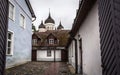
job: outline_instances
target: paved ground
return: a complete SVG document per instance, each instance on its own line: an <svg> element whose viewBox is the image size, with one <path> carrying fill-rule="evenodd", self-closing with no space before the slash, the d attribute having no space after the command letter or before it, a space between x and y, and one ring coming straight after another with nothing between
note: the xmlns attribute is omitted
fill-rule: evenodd
<svg viewBox="0 0 120 75"><path fill-rule="evenodd" d="M64 62L30 62L25 64L12 68L6 70L6 75L74 75L72 74L71 74L68 68L68 65Z"/></svg>

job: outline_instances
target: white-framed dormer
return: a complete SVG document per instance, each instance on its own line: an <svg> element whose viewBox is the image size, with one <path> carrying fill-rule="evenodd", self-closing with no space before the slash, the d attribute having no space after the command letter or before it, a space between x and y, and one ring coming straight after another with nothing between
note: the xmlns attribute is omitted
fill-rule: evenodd
<svg viewBox="0 0 120 75"><path fill-rule="evenodd" d="M15 7L14 3L13 3L9 1L9 13L8 17L10 20L15 21Z"/></svg>
<svg viewBox="0 0 120 75"><path fill-rule="evenodd" d="M14 32L10 30L8 30L7 35L7 44L6 51L6 55L11 55L9 56L13 55L14 45Z"/></svg>
<svg viewBox="0 0 120 75"><path fill-rule="evenodd" d="M26 27L26 19L24 15L22 14L20 14L20 20L19 20L20 22L20 26L25 29Z"/></svg>
<svg viewBox="0 0 120 75"><path fill-rule="evenodd" d="M54 39L49 39L49 44L54 44Z"/></svg>

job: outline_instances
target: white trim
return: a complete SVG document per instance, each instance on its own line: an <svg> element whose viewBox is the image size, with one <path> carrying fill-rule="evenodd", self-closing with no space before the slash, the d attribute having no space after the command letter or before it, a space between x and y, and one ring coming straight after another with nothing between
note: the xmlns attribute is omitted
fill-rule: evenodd
<svg viewBox="0 0 120 75"><path fill-rule="evenodd" d="M19 19L20 28L21 26L24 30L26 27L26 19L25 14L24 16L21 12L20 15L20 19L19 17L20 21ZM21 16L25 17L24 18L24 25L21 25Z"/></svg>
<svg viewBox="0 0 120 75"><path fill-rule="evenodd" d="M7 46L6 49L6 55L9 56L13 55L14 45L14 32L10 30L8 30L7 35L9 31L10 32L12 33L12 39L11 50L11 54L7 54L7 52L8 46L6 45ZM7 36L7 45L8 43L8 34Z"/></svg>
<svg viewBox="0 0 120 75"><path fill-rule="evenodd" d="M15 21L15 12L16 14L15 10L16 8L14 3L9 0L9 6L11 3L14 7L13 12L13 18L10 18L8 14L8 17L9 19L13 21ZM10 10L10 9L9 8L9 10Z"/></svg>

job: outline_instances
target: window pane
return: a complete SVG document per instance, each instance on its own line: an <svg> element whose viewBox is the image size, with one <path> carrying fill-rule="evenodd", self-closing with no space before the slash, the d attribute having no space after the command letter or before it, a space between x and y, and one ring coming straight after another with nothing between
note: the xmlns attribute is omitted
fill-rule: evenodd
<svg viewBox="0 0 120 75"><path fill-rule="evenodd" d="M12 52L11 53L13 39L12 40L13 37L13 33L9 31L8 32L8 36L7 43L7 47L6 54L10 55Z"/></svg>
<svg viewBox="0 0 120 75"><path fill-rule="evenodd" d="M23 28L25 25L25 18L21 13L20 22L20 24Z"/></svg>
<svg viewBox="0 0 120 75"><path fill-rule="evenodd" d="M47 50L47 56L51 56L51 50Z"/></svg>
<svg viewBox="0 0 120 75"><path fill-rule="evenodd" d="M11 54L11 48L8 48L7 53L7 54Z"/></svg>
<svg viewBox="0 0 120 75"><path fill-rule="evenodd" d="M8 39L11 40L12 34L8 33Z"/></svg>
<svg viewBox="0 0 120 75"><path fill-rule="evenodd" d="M8 41L8 47L11 47L11 41Z"/></svg>
<svg viewBox="0 0 120 75"><path fill-rule="evenodd" d="M13 19L14 13L14 7L10 2L9 4L9 18Z"/></svg>

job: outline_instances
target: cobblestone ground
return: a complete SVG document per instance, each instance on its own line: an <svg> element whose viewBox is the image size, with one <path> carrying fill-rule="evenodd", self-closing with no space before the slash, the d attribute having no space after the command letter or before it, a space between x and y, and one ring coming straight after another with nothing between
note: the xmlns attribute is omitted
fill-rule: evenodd
<svg viewBox="0 0 120 75"><path fill-rule="evenodd" d="M66 63L64 62L30 62L25 64L12 68L6 70L6 75L74 75L72 74L71 74Z"/></svg>

